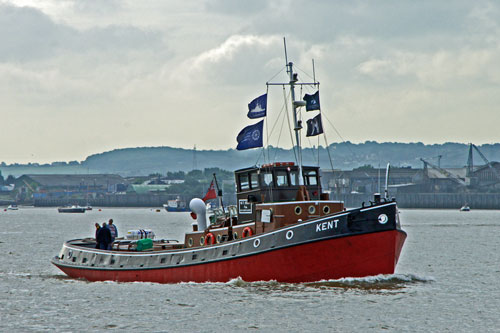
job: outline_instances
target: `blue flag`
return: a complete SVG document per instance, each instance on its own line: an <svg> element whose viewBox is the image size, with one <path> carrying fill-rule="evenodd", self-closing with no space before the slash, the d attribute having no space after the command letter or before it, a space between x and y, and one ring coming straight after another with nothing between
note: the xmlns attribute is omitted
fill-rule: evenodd
<svg viewBox="0 0 500 333"><path fill-rule="evenodd" d="M266 116L267 102L267 93L263 95L256 98L251 102L248 105L249 110L247 116L251 119L259 118L264 117Z"/></svg>
<svg viewBox="0 0 500 333"><path fill-rule="evenodd" d="M316 92L316 93L312 95L306 94L305 95L303 98L304 101L306 101L306 111L320 110L320 104L319 95L319 91Z"/></svg>
<svg viewBox="0 0 500 333"><path fill-rule="evenodd" d="M253 125L248 126L241 130L237 137L238 144L236 150L242 150L259 147L263 147L263 119L261 121Z"/></svg>

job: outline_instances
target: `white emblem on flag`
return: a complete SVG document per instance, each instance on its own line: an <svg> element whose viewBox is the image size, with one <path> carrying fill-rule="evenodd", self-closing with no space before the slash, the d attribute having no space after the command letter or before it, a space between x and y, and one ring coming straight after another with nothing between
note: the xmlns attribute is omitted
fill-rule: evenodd
<svg viewBox="0 0 500 333"><path fill-rule="evenodd" d="M257 141L259 139L260 135L260 131L258 130L254 130L251 135L251 136L254 141Z"/></svg>

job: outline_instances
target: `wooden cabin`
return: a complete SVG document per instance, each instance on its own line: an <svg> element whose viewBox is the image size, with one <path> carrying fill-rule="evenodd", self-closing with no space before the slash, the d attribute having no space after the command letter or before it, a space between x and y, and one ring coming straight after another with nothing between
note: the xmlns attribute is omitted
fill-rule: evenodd
<svg viewBox="0 0 500 333"><path fill-rule="evenodd" d="M236 194L237 198L238 223L243 223L256 220L256 204L263 203L294 201L307 198L297 198L297 194L299 190L299 174L298 167L292 162L280 162L262 165L261 167L254 167L242 169L235 171L235 181L237 188ZM319 167L311 167L303 166L304 183L305 189L307 190L310 200L319 200L321 195L321 186L319 174Z"/></svg>

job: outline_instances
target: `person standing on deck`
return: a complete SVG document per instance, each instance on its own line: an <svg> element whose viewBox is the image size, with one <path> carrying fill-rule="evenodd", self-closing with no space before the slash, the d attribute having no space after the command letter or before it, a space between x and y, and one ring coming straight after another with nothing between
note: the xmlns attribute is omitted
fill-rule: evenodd
<svg viewBox="0 0 500 333"><path fill-rule="evenodd" d="M98 235L97 242L98 240L100 247L98 247L102 250L109 250L111 246L111 233L105 222L104 222L99 230Z"/></svg>
<svg viewBox="0 0 500 333"><path fill-rule="evenodd" d="M108 227L111 233L111 243L113 243L118 236L118 233L116 225L113 224L113 219L110 219L108 223Z"/></svg>
<svg viewBox="0 0 500 333"><path fill-rule="evenodd" d="M99 223L95 223L96 230L95 233L96 244L95 248L98 249L100 248L100 245L98 239L98 235L100 230L100 226Z"/></svg>

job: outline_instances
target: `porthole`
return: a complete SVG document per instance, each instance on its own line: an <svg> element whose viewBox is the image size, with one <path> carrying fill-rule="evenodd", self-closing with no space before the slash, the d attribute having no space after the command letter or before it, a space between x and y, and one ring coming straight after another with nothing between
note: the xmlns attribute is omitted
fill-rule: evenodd
<svg viewBox="0 0 500 333"><path fill-rule="evenodd" d="M378 222L381 224L384 224L388 222L388 220L389 220L387 215L385 214L380 214L378 218Z"/></svg>
<svg viewBox="0 0 500 333"><path fill-rule="evenodd" d="M289 240L293 238L294 234L292 230L288 230L290 231L287 231L286 235L286 239Z"/></svg>
<svg viewBox="0 0 500 333"><path fill-rule="evenodd" d="M326 205L323 207L323 213L325 214L329 214L330 212L330 207Z"/></svg>
<svg viewBox="0 0 500 333"><path fill-rule="evenodd" d="M314 205L310 205L312 206L309 206L308 210L309 214L314 214L316 211L316 209Z"/></svg>
<svg viewBox="0 0 500 333"><path fill-rule="evenodd" d="M240 238L238 237L238 233L236 232L234 232L233 238L236 239Z"/></svg>
<svg viewBox="0 0 500 333"><path fill-rule="evenodd" d="M295 210L295 214L297 215L301 215L302 211L302 208L300 206L296 206L294 212Z"/></svg>
<svg viewBox="0 0 500 333"><path fill-rule="evenodd" d="M220 235L219 233L216 237L216 241L217 243L221 243L222 237L221 233Z"/></svg>
<svg viewBox="0 0 500 333"><path fill-rule="evenodd" d="M200 239L200 243L199 241L200 245L204 245L204 244L205 239L203 235Z"/></svg>
<svg viewBox="0 0 500 333"><path fill-rule="evenodd" d="M189 237L188 242L189 247L192 247L193 245L193 240L194 239L190 238Z"/></svg>
<svg viewBox="0 0 500 333"><path fill-rule="evenodd" d="M253 245L255 248L259 247L260 245L260 238L259 240L258 238L254 240Z"/></svg>

